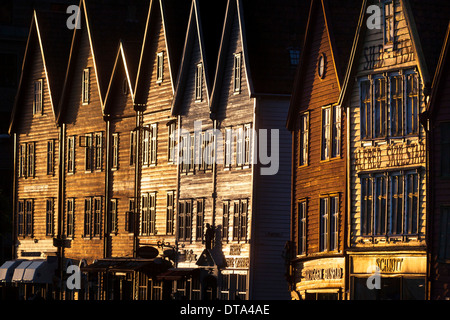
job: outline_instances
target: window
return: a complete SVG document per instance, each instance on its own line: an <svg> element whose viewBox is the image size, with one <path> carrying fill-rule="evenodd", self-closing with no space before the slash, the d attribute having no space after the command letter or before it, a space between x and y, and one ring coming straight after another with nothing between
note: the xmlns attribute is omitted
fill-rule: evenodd
<svg viewBox="0 0 450 320"><path fill-rule="evenodd" d="M157 55L157 83L161 83L163 81L164 75L164 52L159 52Z"/></svg>
<svg viewBox="0 0 450 320"><path fill-rule="evenodd" d="M248 199L242 199L234 201L234 206L233 229L233 240L238 241L246 241L247 239L248 212Z"/></svg>
<svg viewBox="0 0 450 320"><path fill-rule="evenodd" d="M87 68L83 70L82 77L82 102L83 104L87 104L89 103L90 83L90 70L91 69Z"/></svg>
<svg viewBox="0 0 450 320"><path fill-rule="evenodd" d="M128 233L133 233L135 228L135 199L129 199L129 207L127 213L126 211L125 224L125 231L130 232Z"/></svg>
<svg viewBox="0 0 450 320"><path fill-rule="evenodd" d="M447 123L441 123L440 126L440 131L441 137L440 142L440 146L441 158L440 156L441 164L441 176L444 177L450 177L450 122L445 122Z"/></svg>
<svg viewBox="0 0 450 320"><path fill-rule="evenodd" d="M341 152L341 110L340 106L336 106L332 107L327 107L322 109L322 160L327 160L333 158L339 157Z"/></svg>
<svg viewBox="0 0 450 320"><path fill-rule="evenodd" d="M370 81L366 80L360 82L361 107L360 114L361 112L361 139L368 139L372 138L372 113L371 90L371 85Z"/></svg>
<svg viewBox="0 0 450 320"><path fill-rule="evenodd" d="M118 133L114 133L113 135L112 133L112 164L111 162L112 169L118 169L119 165L119 135Z"/></svg>
<svg viewBox="0 0 450 320"><path fill-rule="evenodd" d="M152 235L156 234L156 226L155 222L156 218L156 193L151 193L142 195L142 206L141 229L141 235Z"/></svg>
<svg viewBox="0 0 450 320"><path fill-rule="evenodd" d="M203 67L202 63L198 63L196 67L195 80L195 100L197 101L201 101L202 99L202 95L203 75Z"/></svg>
<svg viewBox="0 0 450 320"><path fill-rule="evenodd" d="M248 124L244 126L244 142L243 146L244 150L243 149L244 164L245 166L249 166L251 161L251 145L252 131L251 126L252 125Z"/></svg>
<svg viewBox="0 0 450 320"><path fill-rule="evenodd" d="M450 206L443 206L440 211L440 215L441 215L440 219L441 223L440 222L439 243L439 249L438 258L442 260L450 260L450 236L449 238L450 232Z"/></svg>
<svg viewBox="0 0 450 320"><path fill-rule="evenodd" d="M137 136L137 132L135 131L131 131L130 134L130 165L132 165L136 164L136 154Z"/></svg>
<svg viewBox="0 0 450 320"><path fill-rule="evenodd" d="M226 274L221 274L220 281L220 299L223 300L235 300L233 299L245 300L247 296L247 273L232 274L228 273Z"/></svg>
<svg viewBox="0 0 450 320"><path fill-rule="evenodd" d="M299 166L309 165L308 164L308 157L309 135L309 113L305 113L300 116L300 120L299 141Z"/></svg>
<svg viewBox="0 0 450 320"><path fill-rule="evenodd" d="M192 210L193 200L184 200L179 202L178 227L178 239L181 241L190 241L192 238Z"/></svg>
<svg viewBox="0 0 450 320"><path fill-rule="evenodd" d="M396 236L415 235L419 233L419 174L415 171L404 172L380 173L361 177L361 234L364 236Z"/></svg>
<svg viewBox="0 0 450 320"><path fill-rule="evenodd" d="M30 142L19 145L18 152L18 173L19 177L35 177L35 142Z"/></svg>
<svg viewBox="0 0 450 320"><path fill-rule="evenodd" d="M173 235L174 229L174 193L175 192L171 191L167 193L166 222L166 234L169 235Z"/></svg>
<svg viewBox="0 0 450 320"><path fill-rule="evenodd" d="M233 133L231 128L226 128L225 131L225 148L224 163L224 167L225 169L229 169L231 167L232 157L232 151L233 153L232 146L233 146L232 141Z"/></svg>
<svg viewBox="0 0 450 320"><path fill-rule="evenodd" d="M74 234L74 216L75 218L74 211L74 199L68 199L66 204L67 208L66 230L66 234L68 238L73 238Z"/></svg>
<svg viewBox="0 0 450 320"><path fill-rule="evenodd" d="M320 252L329 251L333 251L337 250L338 240L338 230L339 208L339 197L335 196L327 196L320 199Z"/></svg>
<svg viewBox="0 0 450 320"><path fill-rule="evenodd" d="M91 198L87 198L86 200L85 198L84 211L84 235L85 237L89 237L92 236L92 200Z"/></svg>
<svg viewBox="0 0 450 320"><path fill-rule="evenodd" d="M394 41L395 16L393 0L389 1L385 1L384 6L384 41L385 45L393 45Z"/></svg>
<svg viewBox="0 0 450 320"><path fill-rule="evenodd" d="M85 147L85 172L92 171L93 165L93 156L94 158L93 151L93 147L92 134L86 134L84 138L84 146L82 141L79 142Z"/></svg>
<svg viewBox="0 0 450 320"><path fill-rule="evenodd" d="M203 239L204 225L204 213L205 199L201 199L196 201L197 210L196 219L196 240L198 241L202 241Z"/></svg>
<svg viewBox="0 0 450 320"><path fill-rule="evenodd" d="M52 175L55 173L54 170L54 155L55 149L54 151L55 142L54 140L51 140L47 141L47 173L48 175Z"/></svg>
<svg viewBox="0 0 450 320"><path fill-rule="evenodd" d="M46 235L49 236L53 236L54 232L54 199L46 199Z"/></svg>
<svg viewBox="0 0 450 320"><path fill-rule="evenodd" d="M150 155L149 164L155 165L157 161L157 124L152 124L150 127L150 152L149 157Z"/></svg>
<svg viewBox="0 0 450 320"><path fill-rule="evenodd" d="M19 200L17 207L17 231L19 236L33 236L33 218L34 200Z"/></svg>
<svg viewBox="0 0 450 320"><path fill-rule="evenodd" d="M19 153L18 157L19 163L18 173L19 177L25 177L27 176L27 172L26 161L27 160L26 153L27 147L26 149L26 144L21 144L18 149L18 153Z"/></svg>
<svg viewBox="0 0 450 320"><path fill-rule="evenodd" d="M302 201L298 203L298 236L297 255L301 255L306 253L306 236L307 228L306 224L307 210L307 203L306 201Z"/></svg>
<svg viewBox="0 0 450 320"><path fill-rule="evenodd" d="M109 228L109 232L113 233L117 233L118 231L118 223L117 208L118 210L117 203L117 199L110 199L110 217L109 221L110 225Z"/></svg>
<svg viewBox="0 0 450 320"><path fill-rule="evenodd" d="M228 200L223 202L223 210L222 229L222 240L226 242L228 242L229 228L230 208L230 200L229 202Z"/></svg>
<svg viewBox="0 0 450 320"><path fill-rule="evenodd" d="M415 73L407 73L406 76L406 111L406 135L418 134L419 130L419 84L418 75Z"/></svg>
<svg viewBox="0 0 450 320"><path fill-rule="evenodd" d="M213 132L209 130L205 132L205 166L206 170L212 170L215 159L215 136Z"/></svg>
<svg viewBox="0 0 450 320"><path fill-rule="evenodd" d="M233 78L233 91L236 93L240 93L241 89L241 53L235 53L234 56Z"/></svg>
<svg viewBox="0 0 450 320"><path fill-rule="evenodd" d="M290 62L291 66L297 66L299 64L300 56L300 50L297 48L292 48L289 50Z"/></svg>
<svg viewBox="0 0 450 320"><path fill-rule="evenodd" d="M94 198L94 203L93 222L93 236L98 237L100 236L101 232L102 212L102 200L99 196L99 198Z"/></svg>
<svg viewBox="0 0 450 320"><path fill-rule="evenodd" d="M43 113L43 107L42 109L43 103L43 81L44 80L40 79L34 81L34 87L33 106L33 113L34 115Z"/></svg>
<svg viewBox="0 0 450 320"><path fill-rule="evenodd" d="M142 144L142 161L144 165L148 165L149 164L149 160L150 142L150 127L148 126L144 126Z"/></svg>
<svg viewBox="0 0 450 320"><path fill-rule="evenodd" d="M102 170L103 152L103 134L101 133L96 133L95 136L95 170Z"/></svg>
<svg viewBox="0 0 450 320"><path fill-rule="evenodd" d="M376 78L374 81L375 90L374 95L374 138L379 138L387 136L387 105L386 82L386 78Z"/></svg>
<svg viewBox="0 0 450 320"><path fill-rule="evenodd" d="M35 143L33 142L27 144L27 176L30 177L34 177L35 175Z"/></svg>
<svg viewBox="0 0 450 320"><path fill-rule="evenodd" d="M73 136L68 138L68 152L67 156L68 162L68 172L70 173L74 173L75 171L75 136L74 138Z"/></svg>
<svg viewBox="0 0 450 320"><path fill-rule="evenodd" d="M403 116L404 112L403 103L403 79L401 75L395 75L390 78L391 102L390 110L391 124L391 136L397 137L403 135Z"/></svg>
<svg viewBox="0 0 450 320"><path fill-rule="evenodd" d="M175 160L176 150L176 143L177 139L176 134L176 123L173 121L168 124L168 148L169 146L168 155L168 162L172 164Z"/></svg>

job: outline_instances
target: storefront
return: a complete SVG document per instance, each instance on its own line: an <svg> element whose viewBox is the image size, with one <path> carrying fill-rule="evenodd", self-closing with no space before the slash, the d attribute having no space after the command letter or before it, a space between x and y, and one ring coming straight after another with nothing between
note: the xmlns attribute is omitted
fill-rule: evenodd
<svg viewBox="0 0 450 320"><path fill-rule="evenodd" d="M296 291L292 294L294 299L305 300L342 300L344 296L345 272L344 257L340 257L338 258L324 258L298 262L296 266L296 274L301 275L296 284Z"/></svg>
<svg viewBox="0 0 450 320"><path fill-rule="evenodd" d="M356 254L350 256L350 294L352 300L424 300L426 296L426 257L424 253L385 253L375 254L371 253L369 254Z"/></svg>

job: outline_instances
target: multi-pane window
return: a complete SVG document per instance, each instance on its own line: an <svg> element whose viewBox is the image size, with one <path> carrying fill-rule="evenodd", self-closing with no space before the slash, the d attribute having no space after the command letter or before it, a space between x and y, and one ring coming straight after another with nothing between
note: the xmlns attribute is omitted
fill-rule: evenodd
<svg viewBox="0 0 450 320"><path fill-rule="evenodd" d="M224 168L230 168L232 163L232 151L233 153L232 146L233 146L232 139L233 136L231 128L226 128L225 131L225 141L224 146L225 144L224 163Z"/></svg>
<svg viewBox="0 0 450 320"><path fill-rule="evenodd" d="M394 4L394 0L384 1L384 41L385 45L392 45L394 42L394 37L395 19Z"/></svg>
<svg viewBox="0 0 450 320"><path fill-rule="evenodd" d="M84 235L85 237L89 237L92 236L92 198L86 198L84 202Z"/></svg>
<svg viewBox="0 0 450 320"><path fill-rule="evenodd" d="M43 110L42 105L43 107L43 81L44 80L40 79L34 81L34 86L33 105L33 114L42 114Z"/></svg>
<svg viewBox="0 0 450 320"><path fill-rule="evenodd" d="M449 177L450 175L450 122L440 123L440 132L441 136L440 141L440 146L441 158L440 156L441 164L440 166L441 170L441 176L444 177Z"/></svg>
<svg viewBox="0 0 450 320"><path fill-rule="evenodd" d="M117 233L118 231L118 212L117 199L110 199L110 211L109 228L109 232L113 233Z"/></svg>
<svg viewBox="0 0 450 320"><path fill-rule="evenodd" d="M75 215L74 214L74 210L75 200L73 199L67 199L66 204L67 213L66 218L66 235L68 238L72 238L74 235L74 219Z"/></svg>
<svg viewBox="0 0 450 320"><path fill-rule="evenodd" d="M341 110L340 106L335 106L331 107L322 108L322 160L339 157L341 153Z"/></svg>
<svg viewBox="0 0 450 320"><path fill-rule="evenodd" d="M68 144L67 151L68 149L67 158L68 163L67 165L67 169L69 173L74 173L75 171L75 136L74 138L73 136L68 138Z"/></svg>
<svg viewBox="0 0 450 320"><path fill-rule="evenodd" d="M148 165L150 156L149 157L150 149L150 126L145 126L143 131L142 144L142 162L144 165Z"/></svg>
<svg viewBox="0 0 450 320"><path fill-rule="evenodd" d="M19 145L18 151L19 153L18 157L19 163L18 173L19 177L35 177L35 142L30 142Z"/></svg>
<svg viewBox="0 0 450 320"><path fill-rule="evenodd" d="M100 236L101 231L102 209L102 200L99 196L98 198L85 198L84 215L84 237L90 237L94 236L96 237Z"/></svg>
<svg viewBox="0 0 450 320"><path fill-rule="evenodd" d="M236 93L240 93L241 89L241 64L242 59L241 58L242 54L240 52L234 54L234 58L233 77L233 91Z"/></svg>
<svg viewBox="0 0 450 320"><path fill-rule="evenodd" d="M397 137L403 135L403 117L404 113L403 98L403 85L402 76L398 75L395 75L390 78L390 88L391 92L390 99L391 108L390 106L391 130L391 136Z"/></svg>
<svg viewBox="0 0 450 320"><path fill-rule="evenodd" d="M94 198L94 202L93 223L93 235L97 237L100 236L101 231L102 213L102 200L99 196L98 198Z"/></svg>
<svg viewBox="0 0 450 320"><path fill-rule="evenodd" d="M308 157L309 135L309 115L310 114L306 113L300 116L300 120L299 141L299 166L303 166L308 164Z"/></svg>
<svg viewBox="0 0 450 320"><path fill-rule="evenodd" d="M157 124L152 124L150 127L150 143L149 164L153 164L152 165L156 164L157 160Z"/></svg>
<svg viewBox="0 0 450 320"><path fill-rule="evenodd" d="M200 199L196 201L197 210L196 215L196 240L199 241L203 240L204 222L204 216L205 212L204 211L205 201L204 199Z"/></svg>
<svg viewBox="0 0 450 320"><path fill-rule="evenodd" d="M128 211L126 212L125 223L125 231L129 232L130 233L134 232L135 228L135 207L136 209L135 199L129 199Z"/></svg>
<svg viewBox="0 0 450 320"><path fill-rule="evenodd" d="M418 227L419 209L419 174L414 171L407 172L393 172L388 175L383 173L372 175L361 176L361 233L363 236L408 235L415 235L419 233Z"/></svg>
<svg viewBox="0 0 450 320"><path fill-rule="evenodd" d="M181 152L180 156L182 163L181 167L181 171L186 173L195 171L194 170L195 154L195 135L193 134L184 134L181 138L181 145L180 152Z"/></svg>
<svg viewBox="0 0 450 320"><path fill-rule="evenodd" d="M203 76L203 67L202 63L198 63L196 67L195 78L195 99L196 101L200 101L202 100L202 96Z"/></svg>
<svg viewBox="0 0 450 320"><path fill-rule="evenodd" d="M153 124L145 127L143 135L142 148L143 156L142 154L143 165L155 165L157 160L157 124Z"/></svg>
<svg viewBox="0 0 450 320"><path fill-rule="evenodd" d="M142 207L141 226L141 230L140 235L151 235L156 234L156 193L149 193L142 195L141 201Z"/></svg>
<svg viewBox="0 0 450 320"><path fill-rule="evenodd" d="M93 149L92 134L88 134L84 136L84 140L85 154L85 171L92 171L93 165L93 156L94 158Z"/></svg>
<svg viewBox="0 0 450 320"><path fill-rule="evenodd" d="M408 72L394 73L388 77L380 76L374 76L372 80L364 80L360 81L360 119L361 117L360 129L361 139L365 139L386 138L388 134L392 137L398 137L410 135L415 135L419 133L419 128L420 82L419 75L413 71L406 71Z"/></svg>
<svg viewBox="0 0 450 320"><path fill-rule="evenodd" d="M387 107L386 78L375 78L374 81L374 126L373 124L374 132L374 138L378 138L385 137L387 133Z"/></svg>
<svg viewBox="0 0 450 320"><path fill-rule="evenodd" d="M226 242L228 242L229 238L228 234L229 234L230 213L230 201L224 201L223 204L223 211L222 230L222 240Z"/></svg>
<svg viewBox="0 0 450 320"><path fill-rule="evenodd" d="M166 234L169 235L173 235L174 229L174 216L175 218L174 211L174 193L175 192L171 191L167 193L166 222Z"/></svg>
<svg viewBox="0 0 450 320"><path fill-rule="evenodd" d="M90 70L91 69L87 68L83 70L82 77L82 103L85 104L89 103L90 83Z"/></svg>
<svg viewBox="0 0 450 320"><path fill-rule="evenodd" d="M27 200L19 200L17 206L17 231L19 236L33 236L33 218L34 204L34 200L29 199Z"/></svg>
<svg viewBox="0 0 450 320"><path fill-rule="evenodd" d="M244 127L244 138L243 151L244 165L247 166L250 164L251 160L251 146L252 132L252 128L250 124L246 124Z"/></svg>
<svg viewBox="0 0 450 320"><path fill-rule="evenodd" d="M118 133L114 133L113 135L112 133L112 158L111 163L112 169L118 169L119 165L119 135Z"/></svg>
<svg viewBox="0 0 450 320"><path fill-rule="evenodd" d="M191 241L192 235L192 212L193 200L183 200L179 202L178 217L178 240L183 241Z"/></svg>
<svg viewBox="0 0 450 320"><path fill-rule="evenodd" d="M96 133L95 136L95 147L94 145L95 151L95 170L100 170L102 169L103 149L103 137L102 133Z"/></svg>
<svg viewBox="0 0 450 320"><path fill-rule="evenodd" d="M53 236L54 232L54 199L53 199L49 198L51 199L46 199L46 235L49 236Z"/></svg>
<svg viewBox="0 0 450 320"><path fill-rule="evenodd" d="M419 131L419 79L417 73L407 73L405 77L406 85L406 93L405 97L406 101L406 119L405 123L406 127L406 135L417 134Z"/></svg>
<svg viewBox="0 0 450 320"><path fill-rule="evenodd" d="M219 290L220 294L220 300L233 300L235 299L244 300L247 298L247 278L248 278L246 273L238 274L232 274L226 273L228 274L221 274L220 281L220 286Z"/></svg>
<svg viewBox="0 0 450 320"><path fill-rule="evenodd" d="M176 134L176 123L173 121L168 124L168 162L172 164L175 160L176 154L176 143L177 139Z"/></svg>
<svg viewBox="0 0 450 320"><path fill-rule="evenodd" d="M307 210L307 202L305 201L300 201L298 204L298 239L297 250L297 254L301 255L306 253L306 236L307 228L306 224Z"/></svg>
<svg viewBox="0 0 450 320"><path fill-rule="evenodd" d="M159 52L157 55L157 83L161 83L163 81L164 75L164 52Z"/></svg>
<svg viewBox="0 0 450 320"><path fill-rule="evenodd" d="M48 175L52 175L55 173L54 170L54 164L55 146L55 142L54 140L50 140L48 141L47 142L47 173Z"/></svg>
<svg viewBox="0 0 450 320"><path fill-rule="evenodd" d="M320 198L320 241L319 248L321 252L326 251L332 251L337 250L338 240L338 229L339 207L339 196L327 196Z"/></svg>
<svg viewBox="0 0 450 320"><path fill-rule="evenodd" d="M248 199L241 199L234 201L233 232L233 240L242 241L247 241L248 213Z"/></svg>
<svg viewBox="0 0 450 320"><path fill-rule="evenodd" d="M137 136L137 132L135 131L131 131L130 134L130 165L132 165L136 164L136 156Z"/></svg>

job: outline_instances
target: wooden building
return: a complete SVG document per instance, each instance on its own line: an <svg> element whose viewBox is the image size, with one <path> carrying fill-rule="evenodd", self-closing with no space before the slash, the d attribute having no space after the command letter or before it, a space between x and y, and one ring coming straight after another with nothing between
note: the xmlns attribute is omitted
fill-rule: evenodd
<svg viewBox="0 0 450 320"><path fill-rule="evenodd" d="M367 13L361 17L344 84L340 102L347 110L348 132L348 152L349 170L348 183L349 263L348 268L350 299L426 299L428 286L427 279L427 247L430 243L429 222L431 213L428 209L429 177L426 158L426 131L419 119L430 96L432 83L448 20L448 2L438 1L393 0L389 1L364 1L362 12ZM380 25L373 24L379 16Z"/></svg>
<svg viewBox="0 0 450 320"><path fill-rule="evenodd" d="M57 124L56 117L60 100L65 67L68 61L71 32L65 28L65 13L34 11L33 15L16 99L12 113L9 133L14 137L14 182L13 186L14 200L14 239L14 259L25 262L29 268L30 273L25 277L19 272L14 274L11 280L19 286L21 296L28 297L32 294L48 294L53 282L51 277L41 278L37 277L45 267L53 274L58 266L56 257L59 253L53 242L53 238L58 235L60 226L58 216L61 211L59 165L58 156L60 152L60 128ZM49 289L40 292L39 288Z"/></svg>
<svg viewBox="0 0 450 320"><path fill-rule="evenodd" d="M450 280L449 275L449 236L450 232L448 222L450 210L450 193L449 170L450 148L449 144L450 138L450 111L448 107L450 78L449 59L449 28L447 32L433 83L433 88L424 122L428 130L427 151L429 179L429 202L428 209L430 213L429 222L429 241L430 245L428 249L429 257L428 265L429 269L429 286L428 291L430 300L446 300L450 299L448 284Z"/></svg>
<svg viewBox="0 0 450 320"><path fill-rule="evenodd" d="M267 3L229 0L221 9L214 3L214 10L220 9L214 16L207 12L207 1L194 1L173 109L179 117L180 136L179 147L180 154L177 238L184 257L178 264L179 268L200 269L200 293L203 297L224 299L282 299L289 296L284 276L285 268L281 254L289 237L290 136L284 127L296 65L296 59L306 23L307 1ZM261 142L260 129L267 130L269 141L277 133L272 143L276 148L270 163L261 164L261 154L268 156L267 144ZM266 25L269 18L277 22L270 26ZM219 18L224 24L218 24Z"/></svg>
<svg viewBox="0 0 450 320"><path fill-rule="evenodd" d="M347 111L338 102L361 8L362 1L337 1L312 0L305 38L291 101L287 125L292 134L292 224L291 242L292 268L290 276L292 295L294 299L320 300L327 299L344 299L346 288L345 278L346 272L345 250L346 246L347 206L346 166L347 162Z"/></svg>

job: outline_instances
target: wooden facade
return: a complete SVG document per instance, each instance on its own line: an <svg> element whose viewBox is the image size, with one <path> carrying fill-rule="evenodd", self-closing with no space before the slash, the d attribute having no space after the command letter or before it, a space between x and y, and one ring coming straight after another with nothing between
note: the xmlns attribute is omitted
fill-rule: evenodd
<svg viewBox="0 0 450 320"><path fill-rule="evenodd" d="M349 191L349 273L350 299L425 299L427 295L427 232L429 216L427 205L429 189L427 183L428 175L426 155L426 131L419 119L425 110L435 66L433 50L429 36L419 14L424 8L414 1L386 1L378 4L383 15L381 28L364 28L369 22L369 14L361 19L343 92L343 103L348 110L349 136ZM380 277L382 285L381 290L371 290L369 276L374 274ZM446 8L436 7L426 9L435 13ZM363 10L376 3L368 1L363 4ZM442 44L442 32L433 35ZM436 19L436 23L443 22L443 18Z"/></svg>
<svg viewBox="0 0 450 320"><path fill-rule="evenodd" d="M345 273L344 252L346 241L346 225L347 199L346 180L347 126L346 119L347 113L338 102L344 74L351 48L361 5L352 1L334 3L330 1L312 1L309 16L309 21L288 118L288 127L292 134L293 173L292 184L292 217L293 269L291 276L293 297L304 299L343 299L345 290ZM338 19L347 23L345 28L339 25Z"/></svg>

